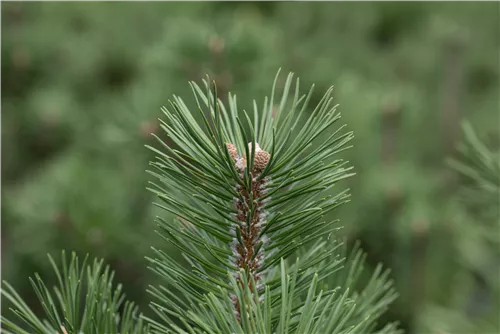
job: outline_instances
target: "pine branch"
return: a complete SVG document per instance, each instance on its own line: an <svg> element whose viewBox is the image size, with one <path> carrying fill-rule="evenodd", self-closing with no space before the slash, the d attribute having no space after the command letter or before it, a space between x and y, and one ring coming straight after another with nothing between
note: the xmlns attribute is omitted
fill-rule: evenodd
<svg viewBox="0 0 500 334"><path fill-rule="evenodd" d="M69 263L63 250L61 266L57 265L50 255L49 258L52 265L59 285L51 292L39 275L35 273L35 278L30 278L31 284L46 315L45 319L38 318L11 285L5 282L1 293L13 305L10 309L17 320L17 323L7 318L2 313L2 323L6 326L5 333L42 333L46 334L101 333L146 333L148 328L139 314L136 306L132 303L125 300L121 285L113 285L114 274L109 267L104 267L102 260L94 260L92 264L87 264L87 256L81 265L77 256L73 252Z"/></svg>
<svg viewBox="0 0 500 334"><path fill-rule="evenodd" d="M165 119L160 125L172 144L168 146L157 136L163 150L151 148L158 156L149 173L159 180L149 188L163 202L156 204L174 216L174 220L157 217L158 233L183 256L183 263L162 250L154 249L155 256L148 259L154 272L163 278L164 285L150 287L148 291L154 298L151 306L157 318L142 318L132 303L126 302L120 285L113 287L113 273L99 261L80 265L74 253L68 265L63 254L62 272L51 259L59 285L52 295L38 275L31 281L47 318L39 319L7 282L2 293L14 306L13 310L21 325L1 317L6 327L16 333L226 333L375 333L377 319L396 296L387 272L378 267L364 288L358 290L359 278L363 270L364 255L356 248L348 257L343 243L335 241L334 235L338 230L337 222L327 218L332 211L349 200L348 190L332 193L333 187L340 181L353 175L349 163L336 157L352 139L352 133L332 129L341 116L335 112L330 88L310 116L306 115L311 94L299 97L299 85L296 81L293 103L289 104L288 96L294 77L289 74L279 103L274 104L277 76L270 97L266 98L263 110L259 111L255 102L253 119L244 111L238 112L235 96L229 95L229 109L225 108L209 81L205 81L205 91L191 82L198 109L193 115L181 98L174 97L169 108L164 108ZM378 333L398 333L397 326L390 324Z"/></svg>
<svg viewBox="0 0 500 334"><path fill-rule="evenodd" d="M299 82L297 78L292 102L288 101L294 74L288 74L281 98L274 102L278 75L274 81L271 97L265 99L263 110L259 110L254 100L253 119L247 112L238 110L235 96L229 94L229 109L218 99L215 87L204 81L204 90L195 83L191 83L198 110L193 115L181 98L174 96L169 107L163 109L166 120L161 121L162 128L177 150L157 138L165 152L151 147L158 155L150 173L160 181L150 188L163 202L157 205L179 218L171 222L158 217L158 233L180 251L191 268L187 268L160 250L155 250L157 257L150 259L153 270L163 278L166 285L149 289L157 300L151 306L164 323L152 323L152 332L265 333L351 333L373 329L374 321L395 297L386 275L378 271L361 296L345 290L329 289L328 278L341 268L342 261L330 236L337 230L336 223L323 219L334 209L349 200L347 190L332 196L332 189L337 182L353 175L347 162L337 158L338 153L345 149L352 138L352 132L342 133L332 128L341 118L332 102L331 87L310 115L306 114L312 91L299 97ZM288 261L302 252L302 258L289 265ZM341 284L349 288L351 280Z"/></svg>
<svg viewBox="0 0 500 334"><path fill-rule="evenodd" d="M488 148L479 138L469 122L464 121L462 125L463 132L465 139L458 147L461 156L453 159L448 159L448 164L461 175L470 181L469 184L461 189L461 196L467 205L475 205L479 207L481 212L488 216L485 220L492 221L497 219L500 206L499 196L500 192L500 152L495 152Z"/></svg>

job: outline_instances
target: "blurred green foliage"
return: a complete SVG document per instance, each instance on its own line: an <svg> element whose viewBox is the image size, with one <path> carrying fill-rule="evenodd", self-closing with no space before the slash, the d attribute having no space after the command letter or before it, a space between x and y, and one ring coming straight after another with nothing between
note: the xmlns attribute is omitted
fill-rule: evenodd
<svg viewBox="0 0 500 334"><path fill-rule="evenodd" d="M316 104L328 85L333 85L344 121L355 133L354 147L344 154L354 164L357 176L348 181L354 200L340 211L343 232L351 242L360 239L372 265L382 260L391 269L401 296L394 305L386 320L399 320L409 332L460 333L498 331L498 291L492 282L498 281L499 258L493 247L484 247L498 230L498 202L492 204L494 214L487 218L457 200L462 179L444 161L454 155L461 139L460 121L468 118L483 142L493 150L499 150L499 2L432 3L428 2L148 2L30 2L3 2L2 7L2 275L30 300L27 277L34 271L49 275L46 253L57 254L62 248L105 258L117 272L117 280L124 283L128 297L143 306L147 304L146 286L154 281L143 260L152 245L161 246L161 241L154 235L152 220L159 212L152 206L153 196L146 191L148 161L153 158L144 145L153 143L149 133L158 131L157 117L170 95L190 96L188 80L198 81L207 74L217 81L219 94L237 93L239 107L252 109L251 99L269 94L269 85L278 67L298 73L305 88L314 82L317 88L311 106Z"/></svg>

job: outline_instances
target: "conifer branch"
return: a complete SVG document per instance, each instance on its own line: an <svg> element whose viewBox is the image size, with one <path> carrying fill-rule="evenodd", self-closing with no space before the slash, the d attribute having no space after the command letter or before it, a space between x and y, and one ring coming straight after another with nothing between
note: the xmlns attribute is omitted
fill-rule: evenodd
<svg viewBox="0 0 500 334"><path fill-rule="evenodd" d="M165 118L161 126L175 146L167 145L156 136L165 152L151 147L158 155L151 172L161 183L152 183L151 189L163 203L158 205L179 218L175 224L158 217L159 233L180 251L191 268L187 268L162 251L155 250L157 257L150 259L154 271L164 278L165 286L153 287L149 291L159 300L151 305L153 310L168 325L178 318L184 326L151 324L153 332L164 333L167 329L178 333L187 332L239 333L350 332L353 328L370 330L374 319L363 318L370 312L377 316L396 297L389 283L382 291L379 307L366 302L366 311L355 311L352 302L359 298L347 289L343 296L338 295L336 287L328 289L328 279L343 263L331 236L336 230L335 221L324 220L327 214L349 200L347 190L334 195L330 191L340 181L353 175L348 162L336 158L352 138L352 132L342 133L331 128L341 119L331 98L332 89L328 90L311 114L307 114L312 88L307 95L299 96L300 87L297 79L292 104L288 100L293 81L293 74L289 74L284 84L282 97L276 98L277 75L270 98L265 98L263 109L258 111L258 102L253 103L253 118L245 111L238 111L235 95L228 94L228 109L217 96L216 89L204 80L205 90L191 82L198 112L192 113L181 98L174 96L169 108L163 108ZM292 255L306 250L302 258L289 264ZM373 276L381 285L386 284L386 276ZM353 265L358 271L362 262Z"/></svg>
<svg viewBox="0 0 500 334"><path fill-rule="evenodd" d="M148 289L154 299L150 305L156 317L142 317L132 303L125 302L120 285L113 287L113 273L99 261L90 266L80 265L74 253L69 264L63 259L61 272L52 260L59 286L52 295L38 275L31 281L46 315L46 319L39 319L7 282L2 293L12 304L20 325L1 316L6 327L16 333L84 334L101 333L281 333L316 333L400 333L395 323L376 331L376 320L396 297L388 272L378 266L363 289L358 290L365 256L357 248L348 256L343 243L336 241L337 220L328 219L331 212L349 200L348 190L332 191L338 182L353 175L349 162L337 158L353 137L352 132L341 133L344 127L332 128L340 119L329 90L308 116L311 89L307 95L299 96L299 83L297 79L291 105L288 100L294 78L291 73L286 79L281 98L275 96L278 76L274 82L271 94L260 111L255 101L252 119L245 110L238 110L235 96L229 94L229 108L225 107L208 80L204 81L205 90L191 82L198 109L193 114L181 98L174 96L168 108L162 108L166 119L160 121L160 127L168 137L168 146L159 134L154 135L161 147L150 149L158 155L150 172L157 180L149 188L161 202L156 204L170 214L169 218L157 217L158 234L184 258L180 262L169 252L154 248L154 257L148 259L151 269L163 279L162 284Z"/></svg>
<svg viewBox="0 0 500 334"><path fill-rule="evenodd" d="M45 319L39 318L24 301L11 285L5 282L1 293L11 304L10 309L19 323L12 321L2 313L2 322L6 328L2 332L9 333L77 334L120 333L148 333L148 328L134 304L125 300L125 296L122 291L122 286L113 284L114 274L109 267L105 267L102 260L94 260L92 264L87 264L87 256L81 265L76 254L72 253L69 263L63 250L62 255L62 261L60 266L49 256L52 265L59 285L51 292L39 275L35 273L35 278L30 278L30 282L46 315Z"/></svg>

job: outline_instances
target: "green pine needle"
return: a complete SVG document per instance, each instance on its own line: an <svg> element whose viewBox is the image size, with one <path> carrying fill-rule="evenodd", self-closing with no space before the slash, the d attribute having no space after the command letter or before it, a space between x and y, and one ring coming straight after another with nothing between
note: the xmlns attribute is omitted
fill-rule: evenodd
<svg viewBox="0 0 500 334"><path fill-rule="evenodd" d="M163 203L157 205L179 218L169 221L158 217L159 233L184 256L186 264L178 263L169 255L156 250L158 257L150 260L153 270L163 278L165 286L150 289L156 299L151 308L167 323L152 327L154 332L265 333L355 333L372 331L377 318L396 296L386 274L377 269L372 279L360 294L349 288L357 282L363 262L361 253L357 252L352 260L345 261L332 237L338 229L336 222L325 219L331 211L349 200L347 191L332 192L332 188L340 181L353 175L351 165L338 157L353 137L352 132L342 132L345 126L335 127L340 118L332 99L332 87L309 114L312 88L307 95L300 95L299 80L293 81L293 74L287 75L281 96L277 96L279 72L273 84L270 97L265 97L262 109L254 100L252 113L237 109L236 96L229 94L227 107L217 96L215 86L205 79L203 88L191 82L197 108L192 112L183 100L176 96L163 110L165 119L161 121L164 136L156 136L161 148L150 148L158 155L150 174L159 180L150 188ZM169 323L171 318L183 320ZM293 99L288 101L294 86ZM301 259L293 260L300 253Z"/></svg>
<svg viewBox="0 0 500 334"><path fill-rule="evenodd" d="M362 282L365 256L357 247L348 255L344 242L337 242L338 221L329 219L331 212L349 200L348 189L335 191L337 183L353 175L351 165L338 156L348 145L354 134L337 125L341 117L333 103L331 87L314 109L309 106L313 89L306 95L300 95L299 79L294 82L290 73L283 84L283 94L276 96L279 77L275 78L270 98L266 97L260 111L255 100L252 113L238 110L236 96L229 94L226 108L207 77L202 88L191 82L197 108L191 111L180 97L175 96L163 110L165 120L160 120L164 135L155 135L160 148L148 147L158 155L149 172L157 181L148 188L161 200L156 205L174 216L168 219L157 217L158 233L184 260L159 249L153 249L154 257L147 258L151 269L163 279L162 285L149 287L153 317L142 317L133 303L125 301L121 285L113 285L113 273L99 260L87 265L87 257L81 265L74 253L68 263L64 256L60 267L49 256L59 285L51 292L37 274L30 281L45 313L45 319L38 318L9 284L5 282L2 293L12 305L15 322L1 315L7 333L91 334L96 333L209 333L213 334L242 333L313 334L400 333L395 323L378 330L376 321L397 295L387 272L379 265L367 282Z"/></svg>
<svg viewBox="0 0 500 334"><path fill-rule="evenodd" d="M49 258L52 265L59 285L54 287L52 292L44 283L40 276L36 273L34 279L30 278L31 284L46 315L45 319L38 318L10 284L5 281L1 294L13 305L9 308L14 314L17 323L5 317L5 313L2 314L2 323L4 324L6 333L79 334L124 333L148 333L147 326L139 314L136 306L132 303L125 300L121 285L113 284L113 273L109 267L105 267L102 260L94 260L92 264L87 264L87 256L81 265L75 253L72 253L68 264L64 250L62 256L61 266L57 265L50 255Z"/></svg>

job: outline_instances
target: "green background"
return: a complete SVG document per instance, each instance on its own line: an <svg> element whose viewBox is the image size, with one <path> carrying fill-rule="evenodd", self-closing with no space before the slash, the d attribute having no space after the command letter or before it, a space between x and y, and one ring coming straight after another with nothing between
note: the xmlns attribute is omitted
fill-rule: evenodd
<svg viewBox="0 0 500 334"><path fill-rule="evenodd" d="M499 2L310 2L113 2L33 3L2 2L2 212L2 278L12 283L31 304L35 299L27 278L36 270L50 283L53 279L46 253L57 255L62 248L104 258L116 270L117 280L123 283L129 298L138 302L146 314L149 296L143 291L156 280L147 269L144 257L151 254L150 246L163 246L154 232L153 217L166 214L151 206L154 198L145 188L150 177L144 172L153 156L143 145L154 143L149 134L157 131L161 108L173 93L190 101L191 93L187 80L199 81L207 74L217 81L219 94L236 93L241 108L251 109L251 99L264 100L278 69L296 72L305 93L311 84L317 84L311 103L316 104L330 85L334 85L334 97L349 129L355 131L354 147L342 155L353 163L357 175L339 186L351 188L352 202L334 213L344 227L341 234L351 242L360 240L372 266L381 261L392 270L400 297L382 321L398 320L409 333L493 333L500 330L497 320L499 268L498 245L498 206L486 217L459 200L457 193L464 182L445 162L454 155L462 137L460 122L469 120L481 138L492 150L499 150Z"/></svg>

